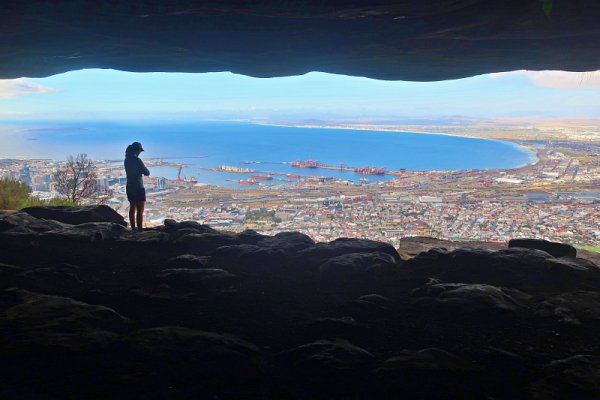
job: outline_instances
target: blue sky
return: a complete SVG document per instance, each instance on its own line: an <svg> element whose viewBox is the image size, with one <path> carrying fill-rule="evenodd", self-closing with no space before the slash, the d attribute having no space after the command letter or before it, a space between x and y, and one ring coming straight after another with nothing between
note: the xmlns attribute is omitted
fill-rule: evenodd
<svg viewBox="0 0 600 400"><path fill-rule="evenodd" d="M529 72L519 71L484 75L452 81L430 82L379 81L371 79L313 72L302 76L278 78L253 78L225 72L200 74L170 73L136 73L95 69L69 72L46 78L22 78L14 80L0 80L0 120L23 119L116 119L265 119L284 118L305 119L312 118L435 117L455 115L490 118L499 117L571 117L600 118L600 71L585 73L571 73L556 71Z"/></svg>

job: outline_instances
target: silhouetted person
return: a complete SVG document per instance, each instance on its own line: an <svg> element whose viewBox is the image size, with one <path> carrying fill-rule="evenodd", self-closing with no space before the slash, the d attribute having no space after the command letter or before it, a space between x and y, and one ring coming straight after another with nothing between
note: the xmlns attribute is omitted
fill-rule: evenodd
<svg viewBox="0 0 600 400"><path fill-rule="evenodd" d="M143 215L146 198L146 194L143 182L143 175L149 176L149 171L145 166L143 162L139 157L140 153L144 150L140 142L135 142L127 147L125 154L124 166L126 171L127 179L126 190L128 201L130 202L129 217L132 230L141 230L143 226Z"/></svg>

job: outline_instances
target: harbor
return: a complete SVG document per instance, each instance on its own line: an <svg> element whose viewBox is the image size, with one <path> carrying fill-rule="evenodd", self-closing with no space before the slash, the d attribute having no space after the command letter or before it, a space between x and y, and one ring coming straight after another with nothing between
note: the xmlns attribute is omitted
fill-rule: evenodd
<svg viewBox="0 0 600 400"><path fill-rule="evenodd" d="M298 161L243 161L240 163L248 165L288 165L295 168L314 170L322 169L343 171L366 175L377 175L381 176L385 175L400 176L405 172L405 169L393 170L373 166L355 167L346 165L342 163L337 165L323 163L316 160L302 160ZM300 179L310 177L314 175L293 174L285 172L262 169L252 169L245 167L241 167L226 165L222 165L217 167L201 168L201 170L208 171L241 174L251 174L251 180L266 181L270 181L277 177L285 177L289 179Z"/></svg>

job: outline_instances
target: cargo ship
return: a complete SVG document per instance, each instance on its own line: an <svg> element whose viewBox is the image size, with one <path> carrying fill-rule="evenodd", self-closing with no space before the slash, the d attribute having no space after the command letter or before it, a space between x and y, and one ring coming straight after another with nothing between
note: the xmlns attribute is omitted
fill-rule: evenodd
<svg viewBox="0 0 600 400"><path fill-rule="evenodd" d="M354 172L362 174L377 175L383 175L387 172L382 168L378 168L371 166L369 167L360 168L356 168L355 167Z"/></svg>
<svg viewBox="0 0 600 400"><path fill-rule="evenodd" d="M286 176L291 179L300 179L302 176L303 175L293 174L287 174Z"/></svg>
<svg viewBox="0 0 600 400"><path fill-rule="evenodd" d="M251 178L257 180L272 180L273 178L272 176L268 175L251 175Z"/></svg>
<svg viewBox="0 0 600 400"><path fill-rule="evenodd" d="M258 184L258 181L252 180L237 180L238 184L245 185L254 185Z"/></svg>
<svg viewBox="0 0 600 400"><path fill-rule="evenodd" d="M294 161L291 163L292 167L303 168L318 168L320 164L318 161L314 160L308 160L306 161Z"/></svg>
<svg viewBox="0 0 600 400"><path fill-rule="evenodd" d="M221 165L221 166L212 169L213 171L222 172L242 173L246 173L251 172L251 170L247 168L242 168L234 166Z"/></svg>

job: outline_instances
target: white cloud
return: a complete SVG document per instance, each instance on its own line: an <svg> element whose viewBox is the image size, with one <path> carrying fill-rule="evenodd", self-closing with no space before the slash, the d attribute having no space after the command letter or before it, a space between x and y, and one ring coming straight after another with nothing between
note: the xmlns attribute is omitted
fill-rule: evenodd
<svg viewBox="0 0 600 400"><path fill-rule="evenodd" d="M600 87L600 71L580 72L550 71L541 71L537 72L529 71L527 73L530 77L535 85L544 87L557 88L583 88Z"/></svg>
<svg viewBox="0 0 600 400"><path fill-rule="evenodd" d="M552 71L532 71L520 70L518 71L493 73L489 76L494 79L510 75L525 75L530 78L533 84L540 87L545 87L561 89L568 89L589 88L600 87L600 70L596 71L582 72Z"/></svg>
<svg viewBox="0 0 600 400"><path fill-rule="evenodd" d="M43 93L49 93L58 91L58 89L48 87L31 82L28 81L24 78L17 78L19 79L7 80L0 80L0 99L5 98L10 98L23 95Z"/></svg>

